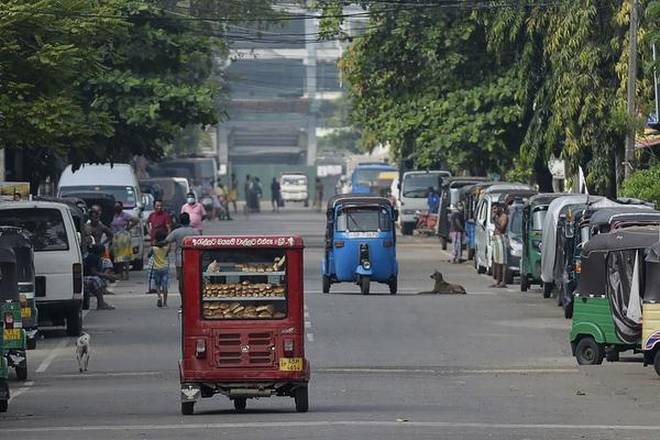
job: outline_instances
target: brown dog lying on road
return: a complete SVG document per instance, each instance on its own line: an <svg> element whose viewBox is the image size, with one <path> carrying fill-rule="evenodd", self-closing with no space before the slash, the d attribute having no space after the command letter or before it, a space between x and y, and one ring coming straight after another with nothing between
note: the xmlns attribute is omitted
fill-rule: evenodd
<svg viewBox="0 0 660 440"><path fill-rule="evenodd" d="M435 284L433 290L426 292L421 292L418 294L445 294L449 295L460 294L465 294L467 293L463 287L459 285L449 283L444 280L443 275L437 270L429 277L435 280Z"/></svg>

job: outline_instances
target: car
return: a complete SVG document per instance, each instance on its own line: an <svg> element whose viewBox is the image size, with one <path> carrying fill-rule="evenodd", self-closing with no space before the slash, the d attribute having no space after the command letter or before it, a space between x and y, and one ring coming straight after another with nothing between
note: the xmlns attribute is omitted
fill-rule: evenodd
<svg viewBox="0 0 660 440"><path fill-rule="evenodd" d="M22 228L31 234L31 240L34 250L35 282L35 297L40 322L49 322L54 325L66 325L67 336L79 336L82 330L83 273L81 241L72 212L72 207L64 203L37 201L0 203L0 224Z"/></svg>

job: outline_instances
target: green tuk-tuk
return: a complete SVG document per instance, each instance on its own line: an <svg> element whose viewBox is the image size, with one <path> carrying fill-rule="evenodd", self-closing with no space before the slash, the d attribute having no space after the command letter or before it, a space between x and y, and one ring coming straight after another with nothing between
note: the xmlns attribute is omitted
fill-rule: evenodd
<svg viewBox="0 0 660 440"><path fill-rule="evenodd" d="M592 237L584 246L581 256L581 275L574 294L573 319L569 338L573 353L579 365L592 365L601 364L605 356L608 361L618 361L620 352L640 349L642 324L629 316L628 311L635 261L643 261L645 250L658 241L659 230L657 226L644 226L617 230Z"/></svg>
<svg viewBox="0 0 660 440"><path fill-rule="evenodd" d="M525 293L532 284L542 285L541 274L541 245L543 228L545 216L549 205L554 199L563 195L562 193L541 193L531 197L525 203L523 210L523 220L522 231L523 245L522 256L520 260L520 290Z"/></svg>
<svg viewBox="0 0 660 440"><path fill-rule="evenodd" d="M27 349L36 349L38 332L38 312L35 299L35 282L34 259L33 247L30 238L30 234L26 231L20 228L5 226L0 226L0 247L9 248L13 250L16 258L18 288L21 307L22 326L26 333L27 341Z"/></svg>
<svg viewBox="0 0 660 440"><path fill-rule="evenodd" d="M25 331L22 327L21 308L17 279L16 258L14 251L10 248L2 246L0 250L0 314L4 323L3 336L3 353L8 367L13 367L19 380L23 381L27 379L28 372L27 367L27 356L26 352L27 344Z"/></svg>
<svg viewBox="0 0 660 440"><path fill-rule="evenodd" d="M6 412L8 408L8 403L10 396L9 388L7 383L8 375L8 370L7 363L5 359L3 344L4 330L4 319L0 319L0 412Z"/></svg>

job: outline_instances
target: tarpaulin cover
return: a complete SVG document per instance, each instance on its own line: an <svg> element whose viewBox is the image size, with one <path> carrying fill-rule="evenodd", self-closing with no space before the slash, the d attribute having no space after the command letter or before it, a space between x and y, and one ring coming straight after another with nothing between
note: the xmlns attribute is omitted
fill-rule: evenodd
<svg viewBox="0 0 660 440"><path fill-rule="evenodd" d="M633 274L634 266L637 250L622 250L612 252L608 255L607 268L608 275L607 284L607 291L611 306L616 335L624 342L628 344L637 344L641 336L642 326L638 323L628 317L628 309L631 289L634 282Z"/></svg>

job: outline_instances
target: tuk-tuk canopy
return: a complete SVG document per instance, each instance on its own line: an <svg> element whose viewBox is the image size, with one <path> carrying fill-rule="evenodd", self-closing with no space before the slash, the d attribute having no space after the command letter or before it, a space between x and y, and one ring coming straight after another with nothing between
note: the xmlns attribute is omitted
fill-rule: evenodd
<svg viewBox="0 0 660 440"><path fill-rule="evenodd" d="M643 296L645 301L660 302L660 240L647 249L645 257L645 271L644 294Z"/></svg>
<svg viewBox="0 0 660 440"><path fill-rule="evenodd" d="M539 193L532 196L528 199L527 204L533 209L538 206L546 206L550 204L554 200L560 197L568 195L567 193Z"/></svg>
<svg viewBox="0 0 660 440"><path fill-rule="evenodd" d="M13 300L17 301L19 297L16 270L16 257L14 252L11 248L4 246L0 246L0 301L9 300Z"/></svg>
<svg viewBox="0 0 660 440"><path fill-rule="evenodd" d="M601 232L605 232L609 231L610 227L618 223L643 224L660 224L660 212L654 210L646 206L630 205L632 206L621 206L598 209L591 215L588 221L592 228ZM605 231L600 230L605 225Z"/></svg>
<svg viewBox="0 0 660 440"><path fill-rule="evenodd" d="M660 236L660 226L636 226L601 234L596 235L586 243L582 251L583 258L589 258L592 253L601 252L606 252L631 249L644 249L648 248L657 242Z"/></svg>
<svg viewBox="0 0 660 440"><path fill-rule="evenodd" d="M337 207L359 207L374 206L392 208L394 207L388 198L375 196L357 196L349 194L339 194L341 195L336 195L329 199L327 206L327 211L332 211Z"/></svg>
<svg viewBox="0 0 660 440"><path fill-rule="evenodd" d="M582 204L599 207L617 206L616 202L610 200L600 196L593 196L581 194L575 194L556 198L549 204L543 227L542 238L541 269L541 278L543 282L548 283L553 282L553 276L555 259L557 227L559 218L562 208L568 205L575 204Z"/></svg>
<svg viewBox="0 0 660 440"><path fill-rule="evenodd" d="M502 203L507 204L517 200L523 203L533 195L537 194L537 191L532 189L519 189L515 190L512 190L500 193L498 203Z"/></svg>

